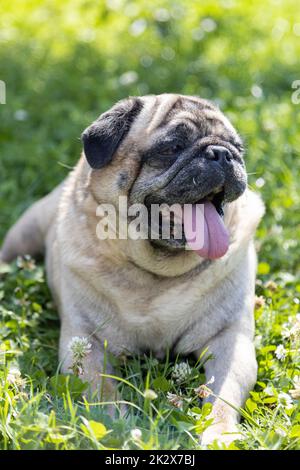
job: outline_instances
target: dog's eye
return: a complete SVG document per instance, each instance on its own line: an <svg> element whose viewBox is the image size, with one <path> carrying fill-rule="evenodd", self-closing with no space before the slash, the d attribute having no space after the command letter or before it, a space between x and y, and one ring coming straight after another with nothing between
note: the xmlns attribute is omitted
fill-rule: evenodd
<svg viewBox="0 0 300 470"><path fill-rule="evenodd" d="M180 151L184 150L185 147L183 143L177 143L165 142L161 143L150 151L149 153L144 155L143 161L147 163L147 165L155 168L164 169L169 168L176 160Z"/></svg>
<svg viewBox="0 0 300 470"><path fill-rule="evenodd" d="M180 151L184 148L182 144L178 143L171 146L166 147L160 150L160 155L165 155L170 156L175 154Z"/></svg>

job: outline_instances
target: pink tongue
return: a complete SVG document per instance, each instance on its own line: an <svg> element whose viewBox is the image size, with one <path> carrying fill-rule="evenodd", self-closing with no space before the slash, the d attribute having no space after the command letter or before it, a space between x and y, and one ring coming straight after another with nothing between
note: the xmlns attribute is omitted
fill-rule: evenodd
<svg viewBox="0 0 300 470"><path fill-rule="evenodd" d="M196 215L196 207L194 204L186 207L184 213L184 230L186 239L190 247L196 251L198 255L204 258L214 259L222 257L227 252L229 245L229 235L221 217L216 210L215 206L210 202L204 202L204 215L203 219L204 227L201 227L204 233L204 240L201 248L194 248L192 243L189 243L196 237L192 227L196 227L195 219Z"/></svg>

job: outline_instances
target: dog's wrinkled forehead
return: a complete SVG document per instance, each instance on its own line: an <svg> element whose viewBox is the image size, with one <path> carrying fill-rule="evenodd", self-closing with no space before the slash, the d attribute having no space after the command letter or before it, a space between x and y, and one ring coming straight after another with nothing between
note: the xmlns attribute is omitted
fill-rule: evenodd
<svg viewBox="0 0 300 470"><path fill-rule="evenodd" d="M241 144L240 138L228 119L223 114L220 110L209 101L197 97L167 94L155 96L147 96L143 97L143 108L137 119L133 124L128 136L130 140L135 139L142 144L148 144L160 134L179 131L188 133L190 136L201 137L216 136L233 143ZM144 138L141 139L142 134Z"/></svg>
<svg viewBox="0 0 300 470"><path fill-rule="evenodd" d="M82 137L84 152L91 169L98 170L111 163L118 150L128 155L132 153L132 150L142 151L154 144L156 139L163 140L165 134L168 138L171 132L175 138L180 132L186 134L185 141L190 142L202 138L206 138L206 144L210 145L209 138L218 139L239 146L241 142L238 135L228 120L212 103L197 97L172 94L152 95L140 97L129 97L118 102L110 109L102 114L83 132Z"/></svg>

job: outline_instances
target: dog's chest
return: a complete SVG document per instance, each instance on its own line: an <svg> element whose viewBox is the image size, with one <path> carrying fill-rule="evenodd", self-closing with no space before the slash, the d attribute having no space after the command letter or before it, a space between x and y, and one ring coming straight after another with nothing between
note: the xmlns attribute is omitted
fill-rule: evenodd
<svg viewBox="0 0 300 470"><path fill-rule="evenodd" d="M135 348L140 350L149 349L160 354L160 350L164 350L168 347L172 348L197 317L197 321L201 320L201 312L204 306L202 301L202 309L199 301L201 294L200 289L194 283L190 283L179 288L173 287L165 288L162 286L150 286L137 289L132 289L130 297L127 290L120 287L114 291L114 299L118 306L118 317L124 331L130 338L130 342L135 344Z"/></svg>

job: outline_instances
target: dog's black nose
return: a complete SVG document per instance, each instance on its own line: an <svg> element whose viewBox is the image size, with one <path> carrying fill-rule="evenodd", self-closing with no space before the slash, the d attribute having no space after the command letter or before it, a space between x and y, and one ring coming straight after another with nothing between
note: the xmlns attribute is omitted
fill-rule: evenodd
<svg viewBox="0 0 300 470"><path fill-rule="evenodd" d="M232 159L233 157L231 152L226 148L222 146L215 145L211 145L209 146L208 146L205 153L205 157L208 159L219 162L220 164L224 164L229 163Z"/></svg>

